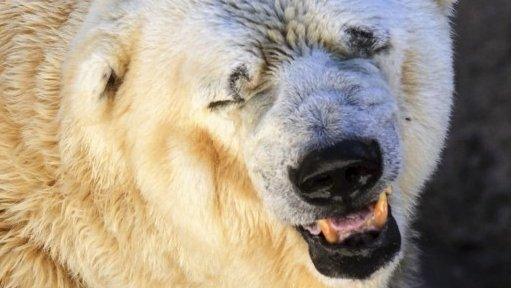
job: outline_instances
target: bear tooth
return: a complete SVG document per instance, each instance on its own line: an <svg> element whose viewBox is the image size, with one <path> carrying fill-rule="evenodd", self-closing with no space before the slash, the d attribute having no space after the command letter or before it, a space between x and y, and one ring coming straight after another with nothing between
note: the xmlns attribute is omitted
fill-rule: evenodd
<svg viewBox="0 0 512 288"><path fill-rule="evenodd" d="M333 244L337 242L338 240L338 236L337 232L331 225L328 219L322 219L317 221L318 224L324 236L328 243Z"/></svg>
<svg viewBox="0 0 512 288"><path fill-rule="evenodd" d="M377 202L374 207L374 219L373 223L377 229L381 229L385 224L387 220L388 216L388 206L387 195L386 190L379 195L379 198Z"/></svg>

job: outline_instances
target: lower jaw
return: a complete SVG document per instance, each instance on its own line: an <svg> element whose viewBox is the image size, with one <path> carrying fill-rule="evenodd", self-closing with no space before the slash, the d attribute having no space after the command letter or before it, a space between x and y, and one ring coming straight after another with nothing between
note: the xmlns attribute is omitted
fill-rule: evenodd
<svg viewBox="0 0 512 288"><path fill-rule="evenodd" d="M368 244L356 246L351 246L343 243L339 244L329 244L321 235L317 236L312 235L307 231L300 227L297 228L304 239L308 243L310 257L317 271L323 275L332 278L355 279L367 279L378 270L393 260L400 250L401 244L401 236L396 222L391 213L386 224L379 233L375 240Z"/></svg>

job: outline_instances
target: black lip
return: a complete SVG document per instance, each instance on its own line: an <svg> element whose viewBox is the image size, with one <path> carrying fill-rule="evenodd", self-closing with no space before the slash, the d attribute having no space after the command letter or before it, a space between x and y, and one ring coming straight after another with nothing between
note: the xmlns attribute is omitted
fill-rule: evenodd
<svg viewBox="0 0 512 288"><path fill-rule="evenodd" d="M310 256L314 265L319 272L324 275L333 278L365 279L369 277L376 271L392 260L399 251L401 246L401 236L396 222L394 218L390 213L387 223L378 234L362 235L367 233L353 235L341 244L330 244L325 240L323 236L314 236L302 227L297 227L297 229L308 244ZM357 244L351 243L350 238L360 238L363 237L373 237L372 240Z"/></svg>

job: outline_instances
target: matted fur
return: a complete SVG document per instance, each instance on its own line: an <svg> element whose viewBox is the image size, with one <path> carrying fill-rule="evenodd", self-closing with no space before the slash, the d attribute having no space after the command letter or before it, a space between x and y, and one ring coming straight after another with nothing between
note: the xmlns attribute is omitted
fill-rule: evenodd
<svg viewBox="0 0 512 288"><path fill-rule="evenodd" d="M0 287L325 287L330 284L340 287L410 287L409 270L414 270L414 248L408 240L414 234L408 228L418 191L434 169L448 124L452 84L449 26L446 17L452 1L419 0L409 1L407 9L424 10L429 25L408 47L398 68L390 64L390 70L401 70L395 88L405 95L398 103L404 116L413 120L402 128L406 168L399 184L402 192L394 199L405 240L403 258L367 281L330 281L313 274L306 245L294 229L269 213L254 190L242 153L225 135L235 135L237 126L211 116L211 111L194 108L195 99L204 87L196 87L190 78L202 71L182 70L182 64L200 60L186 58L165 48L145 51L146 39L158 47L166 40L177 40L169 35L158 39L140 32L150 17L153 25L185 19L189 6L202 4L216 8L218 3L234 3L238 1L64 1L7 1L0 4ZM224 55L211 55L211 62L221 68L209 70L212 78L224 73ZM199 59L204 47L191 46L184 40L175 47L197 49ZM156 62L160 55L168 55L172 62L161 66ZM287 36L300 38L301 26ZM119 90L102 91L114 81ZM192 28L184 26L180 39ZM418 49L431 45L431 51ZM150 31L165 31L164 26ZM447 97L438 100L438 92ZM175 95L164 98L152 95Z"/></svg>

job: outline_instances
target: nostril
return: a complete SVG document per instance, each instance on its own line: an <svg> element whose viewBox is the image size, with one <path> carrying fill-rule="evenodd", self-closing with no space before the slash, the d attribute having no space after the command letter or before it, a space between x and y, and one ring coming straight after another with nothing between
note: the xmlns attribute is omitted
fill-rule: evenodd
<svg viewBox="0 0 512 288"><path fill-rule="evenodd" d="M332 188L333 185L334 187L334 180L330 175L326 174L321 174L306 178L299 186L305 192L311 192L324 190Z"/></svg>
<svg viewBox="0 0 512 288"><path fill-rule="evenodd" d="M365 165L361 164L358 164L350 166L345 169L344 176L345 180L348 184L353 185L365 186L369 181L378 176L379 171L377 165L373 165L370 163L366 163Z"/></svg>

